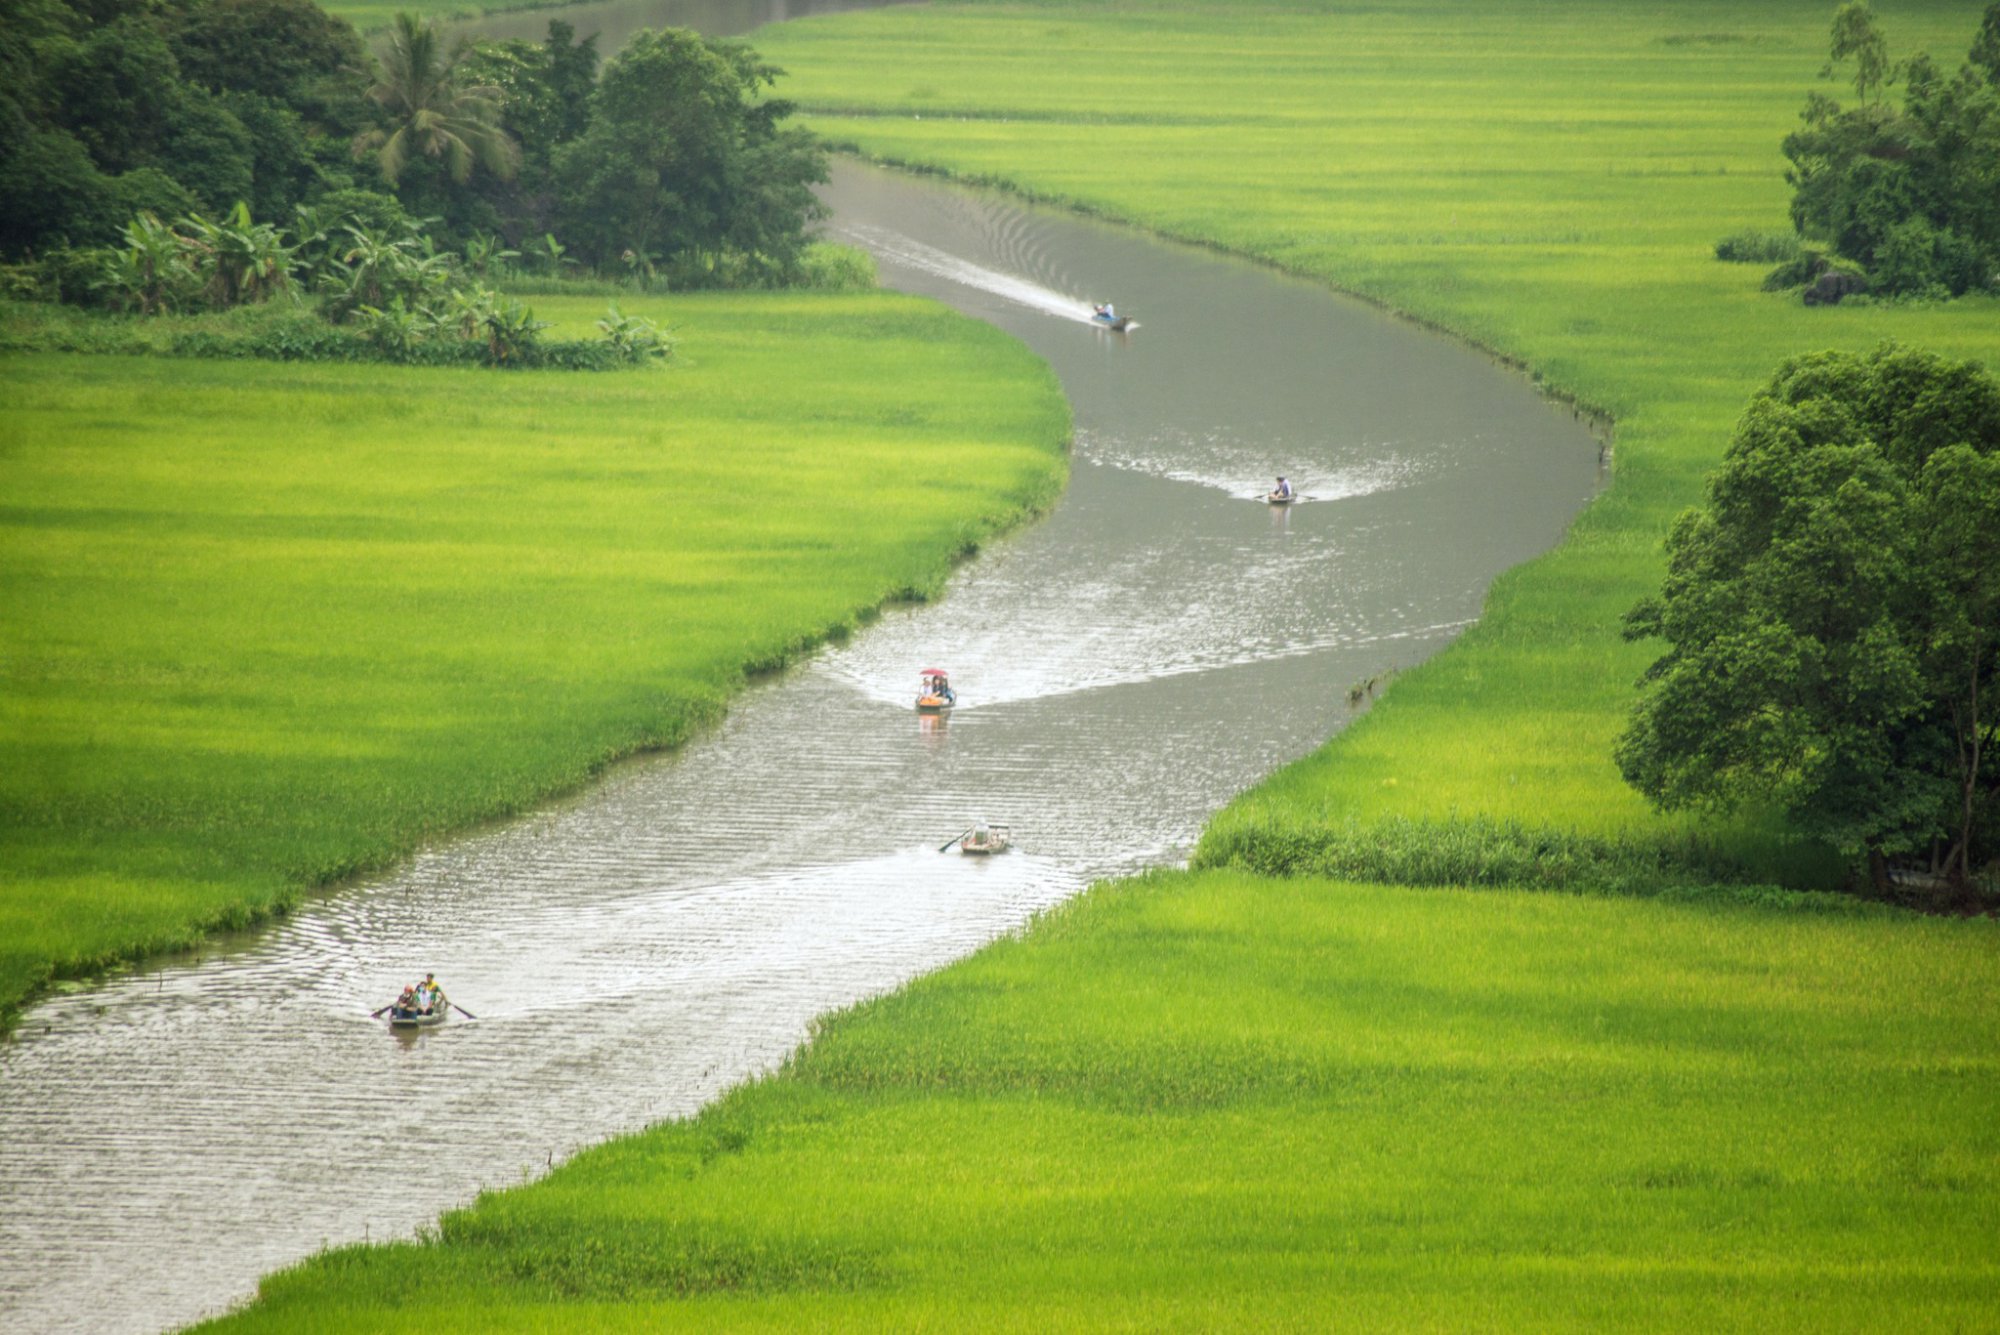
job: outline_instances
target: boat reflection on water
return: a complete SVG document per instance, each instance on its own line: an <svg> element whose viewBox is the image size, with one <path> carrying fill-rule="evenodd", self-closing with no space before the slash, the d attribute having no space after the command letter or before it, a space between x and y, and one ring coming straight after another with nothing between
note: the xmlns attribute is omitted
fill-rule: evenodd
<svg viewBox="0 0 2000 1335"><path fill-rule="evenodd" d="M942 743L949 719L949 712L918 712L917 717L917 728L920 736L935 743Z"/></svg>

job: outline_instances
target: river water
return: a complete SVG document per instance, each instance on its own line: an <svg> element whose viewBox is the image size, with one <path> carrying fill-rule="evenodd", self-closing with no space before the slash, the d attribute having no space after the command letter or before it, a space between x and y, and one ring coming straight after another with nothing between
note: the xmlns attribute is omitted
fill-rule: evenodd
<svg viewBox="0 0 2000 1335"><path fill-rule="evenodd" d="M1057 370L1075 409L1074 479L1054 513L963 567L939 603L890 615L853 640L745 694L718 729L678 754L626 765L589 792L518 821L429 848L392 872L319 899L274 928L37 1005L0 1055L0 1331L153 1331L178 1325L247 1298L260 1274L330 1243L405 1236L483 1187L522 1182L586 1144L696 1110L726 1088L781 1061L820 1015L964 955L1099 877L1179 861L1217 806L1343 725L1350 685L1426 658L1468 624L1494 574L1551 545L1600 482L1597 441L1518 378L1462 347L1256 267L985 195L843 165L830 188L831 234L874 250L890 286L933 295L1022 337ZM394 988L430 968L477 1018L404 1039L366 1017ZM938 844L978 818L1012 823L1017 848L989 861L936 852ZM945 719L913 713L917 669L949 668L963 703ZM1123 336L1087 324L1088 301L1113 298L1141 324ZM1287 512L1251 500L1284 471L1308 498Z"/></svg>

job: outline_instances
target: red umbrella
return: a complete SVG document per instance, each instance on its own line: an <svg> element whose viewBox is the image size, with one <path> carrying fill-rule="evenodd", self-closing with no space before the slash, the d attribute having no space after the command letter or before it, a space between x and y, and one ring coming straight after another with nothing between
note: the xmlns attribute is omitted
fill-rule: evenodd
<svg viewBox="0 0 2000 1335"><path fill-rule="evenodd" d="M948 677L948 673L945 670L937 668L924 668L920 670L920 676Z"/></svg>

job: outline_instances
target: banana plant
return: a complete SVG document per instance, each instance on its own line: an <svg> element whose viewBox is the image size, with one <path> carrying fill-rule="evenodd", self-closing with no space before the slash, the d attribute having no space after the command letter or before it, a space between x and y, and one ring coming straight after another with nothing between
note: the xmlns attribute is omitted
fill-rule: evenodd
<svg viewBox="0 0 2000 1335"><path fill-rule="evenodd" d="M289 288L292 252L273 225L254 223L246 204L241 202L223 219L215 222L197 213L181 220L189 234L187 241L206 280L205 291L210 305L220 309L265 300Z"/></svg>
<svg viewBox="0 0 2000 1335"><path fill-rule="evenodd" d="M193 263L189 242L150 212L142 212L122 229L123 248L115 253L110 280L122 299L135 305L141 314L149 315L179 307L192 297L200 282Z"/></svg>
<svg viewBox="0 0 2000 1335"><path fill-rule="evenodd" d="M671 338L653 322L642 317L623 315L614 302L609 305L606 315L597 321L597 326L622 361L641 364L656 358L664 359L670 357L672 349Z"/></svg>

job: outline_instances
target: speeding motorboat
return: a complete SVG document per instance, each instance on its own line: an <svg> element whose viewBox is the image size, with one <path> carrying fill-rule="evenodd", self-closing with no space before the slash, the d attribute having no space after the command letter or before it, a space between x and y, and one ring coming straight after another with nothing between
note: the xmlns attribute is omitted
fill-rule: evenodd
<svg viewBox="0 0 2000 1335"><path fill-rule="evenodd" d="M948 675L943 669L925 668L920 673L920 693L916 701L917 711L927 713L940 713L951 709L956 703L955 693L949 684Z"/></svg>

